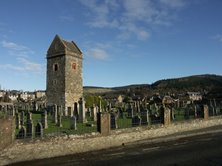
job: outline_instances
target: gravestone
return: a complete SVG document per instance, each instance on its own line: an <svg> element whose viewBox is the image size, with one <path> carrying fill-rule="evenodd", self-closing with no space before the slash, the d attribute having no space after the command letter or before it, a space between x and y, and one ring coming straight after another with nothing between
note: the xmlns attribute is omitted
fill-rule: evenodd
<svg viewBox="0 0 222 166"><path fill-rule="evenodd" d="M70 125L71 124L70 128L76 130L77 130L77 118L74 116L72 116L71 119Z"/></svg>
<svg viewBox="0 0 222 166"><path fill-rule="evenodd" d="M23 126L25 123L25 112L23 110L21 113L21 125Z"/></svg>
<svg viewBox="0 0 222 166"><path fill-rule="evenodd" d="M62 117L64 114L62 107L63 106L57 106L57 114L61 115Z"/></svg>
<svg viewBox="0 0 222 166"><path fill-rule="evenodd" d="M42 115L41 113L41 122L44 129L47 129L48 127L47 115L48 117L46 109Z"/></svg>
<svg viewBox="0 0 222 166"><path fill-rule="evenodd" d="M58 115L57 106L56 103L53 107L53 118L52 119L53 123L57 124L58 120Z"/></svg>
<svg viewBox="0 0 222 166"><path fill-rule="evenodd" d="M137 115L133 117L132 120L132 127L136 127L141 125L141 117L140 117Z"/></svg>
<svg viewBox="0 0 222 166"><path fill-rule="evenodd" d="M130 118L132 118L134 116L134 112L133 108L129 107L127 110L128 116Z"/></svg>
<svg viewBox="0 0 222 166"><path fill-rule="evenodd" d="M41 123L39 122L38 122L35 128L35 137L41 137L42 139L43 135L43 127Z"/></svg>
<svg viewBox="0 0 222 166"><path fill-rule="evenodd" d="M173 106L171 113L171 116L172 120L175 120L176 116L175 114L176 110Z"/></svg>
<svg viewBox="0 0 222 166"><path fill-rule="evenodd" d="M68 106L67 109L62 107L61 105L61 110L63 114L61 115L66 116L68 116Z"/></svg>
<svg viewBox="0 0 222 166"><path fill-rule="evenodd" d="M102 112L102 103L101 98L99 104L99 108L98 112Z"/></svg>
<svg viewBox="0 0 222 166"><path fill-rule="evenodd" d="M139 113L140 113L141 109L140 111L140 101L138 101L135 103L136 105L135 104L136 108L136 112Z"/></svg>
<svg viewBox="0 0 222 166"><path fill-rule="evenodd" d="M21 121L19 113L16 113L16 129L21 129Z"/></svg>
<svg viewBox="0 0 222 166"><path fill-rule="evenodd" d="M32 114L33 113L29 112L27 114L27 122L32 121Z"/></svg>
<svg viewBox="0 0 222 166"><path fill-rule="evenodd" d="M14 118L15 114L15 106L12 106L11 109L12 113L11 111L11 114Z"/></svg>
<svg viewBox="0 0 222 166"><path fill-rule="evenodd" d="M33 102L33 111L37 111L38 110L38 106L36 102Z"/></svg>
<svg viewBox="0 0 222 166"><path fill-rule="evenodd" d="M34 126L32 121L27 121L26 126L27 136L26 134L27 138L32 138L34 133Z"/></svg>
<svg viewBox="0 0 222 166"><path fill-rule="evenodd" d="M22 139L26 138L27 133L25 125L24 127L23 125L16 136L17 139Z"/></svg>
<svg viewBox="0 0 222 166"><path fill-rule="evenodd" d="M79 118L78 119L80 123L85 123L86 122L85 115L85 103L83 99L81 98L80 97L79 104Z"/></svg>
<svg viewBox="0 0 222 166"><path fill-rule="evenodd" d="M194 118L197 118L198 116L197 110L197 106L195 104L194 107Z"/></svg>
<svg viewBox="0 0 222 166"><path fill-rule="evenodd" d="M148 110L144 110L142 111L141 112L141 125L148 125L149 123L149 114Z"/></svg>
<svg viewBox="0 0 222 166"><path fill-rule="evenodd" d="M62 117L59 113L58 115L57 126L59 127L63 127L62 122Z"/></svg>
<svg viewBox="0 0 222 166"><path fill-rule="evenodd" d="M75 102L74 105L74 109L73 113L76 118L78 119L78 116L79 112L78 114L79 110L78 107L78 103Z"/></svg>
<svg viewBox="0 0 222 166"><path fill-rule="evenodd" d="M110 125L111 129L117 129L118 128L117 121L117 117L114 113L110 113Z"/></svg>
<svg viewBox="0 0 222 166"><path fill-rule="evenodd" d="M73 112L71 107L68 107L68 116L71 117L73 116Z"/></svg>
<svg viewBox="0 0 222 166"><path fill-rule="evenodd" d="M91 116L93 120L93 121L97 121L97 109L95 105L93 105L91 109Z"/></svg>

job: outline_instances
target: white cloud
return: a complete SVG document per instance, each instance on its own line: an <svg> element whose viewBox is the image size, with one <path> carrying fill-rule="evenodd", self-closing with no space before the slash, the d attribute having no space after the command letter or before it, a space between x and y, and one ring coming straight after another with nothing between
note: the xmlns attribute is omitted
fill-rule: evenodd
<svg viewBox="0 0 222 166"><path fill-rule="evenodd" d="M110 1L108 0L101 1L93 0L87 1L89 0L79 0L81 4L85 6L88 10L87 18L89 18L88 25L95 28L111 28L119 30L118 38L126 40L130 38L135 37L139 40L145 40L149 38L151 31L153 25L166 26L172 25L172 19L176 13L175 9L179 9L187 5L184 0L124 0L119 1L115 0Z"/></svg>
<svg viewBox="0 0 222 166"><path fill-rule="evenodd" d="M38 73L42 71L43 69L43 65L38 63L36 63L24 58L17 58L18 62L23 65L24 70L26 71L30 71Z"/></svg>
<svg viewBox="0 0 222 166"><path fill-rule="evenodd" d="M214 39L220 42L222 42L222 35L219 34L212 37L212 39Z"/></svg>
<svg viewBox="0 0 222 166"><path fill-rule="evenodd" d="M0 69L8 70L12 70L19 71L19 72L24 71L24 68L10 64L0 64Z"/></svg>
<svg viewBox="0 0 222 166"><path fill-rule="evenodd" d="M69 22L73 22L74 20L75 19L71 16L67 16L63 15L58 17L60 18L59 19L62 21Z"/></svg>
<svg viewBox="0 0 222 166"><path fill-rule="evenodd" d="M16 65L12 64L0 64L0 69L8 70L12 70L20 72L23 72L31 74L35 73L38 74L43 73L43 72L45 68L46 67L42 64L38 64L40 63L33 62L27 59L19 57L20 58L16 58L17 65L16 63Z"/></svg>
<svg viewBox="0 0 222 166"><path fill-rule="evenodd" d="M160 2L164 4L165 5L166 5L172 8L180 8L186 6L186 2L183 0L160 0Z"/></svg>
<svg viewBox="0 0 222 166"><path fill-rule="evenodd" d="M108 55L106 51L100 48L92 48L94 49L89 49L89 52L88 50L87 55L92 57L96 59L103 60L104 60L108 58Z"/></svg>
<svg viewBox="0 0 222 166"><path fill-rule="evenodd" d="M11 42L3 41L1 42L2 46L2 47L13 50L19 51L23 50L27 50L28 48L22 45L18 45L18 44Z"/></svg>
<svg viewBox="0 0 222 166"><path fill-rule="evenodd" d="M8 49L9 53L13 55L15 55L19 57L21 56L22 57L26 57L30 54L33 54L34 52L34 51L27 47L22 45L17 44L13 42L8 42L3 40L1 43L1 46L4 48Z"/></svg>

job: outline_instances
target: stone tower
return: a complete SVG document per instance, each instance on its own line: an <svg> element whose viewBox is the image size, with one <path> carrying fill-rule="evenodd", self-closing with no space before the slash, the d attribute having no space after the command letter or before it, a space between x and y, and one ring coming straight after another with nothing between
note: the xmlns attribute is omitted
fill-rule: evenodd
<svg viewBox="0 0 222 166"><path fill-rule="evenodd" d="M54 104L61 106L67 111L70 106L73 111L74 107L74 103L78 103L79 99L83 97L83 93L82 70L82 63L83 57L82 53L76 44L72 41L67 41L62 39L57 35L56 35L49 48L47 52L47 84L46 91L47 101L47 105L50 106Z"/></svg>

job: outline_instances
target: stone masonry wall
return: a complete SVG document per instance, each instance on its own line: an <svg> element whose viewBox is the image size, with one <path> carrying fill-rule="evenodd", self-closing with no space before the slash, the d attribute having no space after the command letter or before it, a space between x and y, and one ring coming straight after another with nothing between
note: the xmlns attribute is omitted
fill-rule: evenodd
<svg viewBox="0 0 222 166"><path fill-rule="evenodd" d="M222 125L222 117L211 118L208 120L204 120L202 119L183 122L173 123L167 127L161 126L152 128L144 127L116 130L112 131L110 136L103 136L99 133L95 133L83 135L73 135L53 138L49 139L30 141L31 142L23 141L16 141L13 146L5 149L0 154L0 162L2 165L20 161L37 159L46 158L83 152L103 149L111 147L120 146L124 143L125 144L145 139L150 140L157 137L163 137L168 135L186 131L190 131L203 128L219 125Z"/></svg>
<svg viewBox="0 0 222 166"><path fill-rule="evenodd" d="M82 99L83 95L83 91L82 74L82 58L79 58L77 54L75 56L74 52L72 55L71 53L66 55L65 75L65 94L66 108L68 107L72 107L72 110L74 106L74 102L78 102L81 97Z"/></svg>
<svg viewBox="0 0 222 166"><path fill-rule="evenodd" d="M57 57L51 58L47 60L47 97L48 105L51 105L56 104L62 106L66 105L65 104L65 80L64 76L65 74L64 70L65 62L65 56L59 56ZM58 66L58 70L56 71L53 70L53 67L56 63Z"/></svg>
<svg viewBox="0 0 222 166"><path fill-rule="evenodd" d="M13 117L9 118L5 118L1 117L0 120L0 150L1 150L10 145L14 141L15 129L15 119Z"/></svg>

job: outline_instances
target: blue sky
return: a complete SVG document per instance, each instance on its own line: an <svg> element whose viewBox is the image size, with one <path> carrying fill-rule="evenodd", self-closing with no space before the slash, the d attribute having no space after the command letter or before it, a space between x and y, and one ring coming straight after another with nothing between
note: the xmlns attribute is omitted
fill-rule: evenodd
<svg viewBox="0 0 222 166"><path fill-rule="evenodd" d="M56 34L60 35L63 39L75 41L84 54L83 71L83 81L85 86L95 86L112 87L133 84L148 83L152 83L160 79L173 78L192 75L203 74L213 74L222 75L222 1L220 0L46 0L0 0L0 84L2 89L32 90L45 90L46 86L46 52L51 42Z"/></svg>

